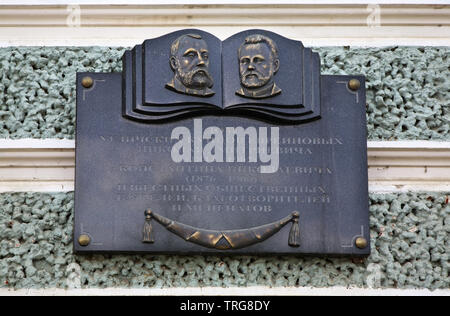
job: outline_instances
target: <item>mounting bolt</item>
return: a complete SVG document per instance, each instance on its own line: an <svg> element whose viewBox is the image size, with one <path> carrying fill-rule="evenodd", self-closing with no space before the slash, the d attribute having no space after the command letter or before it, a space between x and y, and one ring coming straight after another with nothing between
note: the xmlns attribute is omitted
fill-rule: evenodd
<svg viewBox="0 0 450 316"><path fill-rule="evenodd" d="M358 237L357 239L356 237L355 243L356 247L362 249L366 248L368 243L367 244L367 240L363 237Z"/></svg>
<svg viewBox="0 0 450 316"><path fill-rule="evenodd" d="M84 88L88 88L92 87L92 86L94 82L92 78L88 76L84 77L83 76L81 83Z"/></svg>
<svg viewBox="0 0 450 316"><path fill-rule="evenodd" d="M360 87L360 81L357 79L351 79L348 83L349 90L350 89L354 91L358 90Z"/></svg>
<svg viewBox="0 0 450 316"><path fill-rule="evenodd" d="M89 236L85 234L83 234L79 236L78 241L81 246L87 246L90 242L91 241Z"/></svg>

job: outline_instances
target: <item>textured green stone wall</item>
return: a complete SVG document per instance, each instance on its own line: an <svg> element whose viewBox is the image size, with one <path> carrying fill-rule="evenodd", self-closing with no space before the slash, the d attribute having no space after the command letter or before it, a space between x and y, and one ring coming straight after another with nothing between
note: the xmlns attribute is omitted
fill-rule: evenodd
<svg viewBox="0 0 450 316"><path fill-rule="evenodd" d="M92 255L75 256L72 252L73 193L8 193L0 194L0 287L17 288L32 288L55 287L67 288L80 287L161 287L221 286L230 287L259 285L272 286L312 286L316 287L345 286L384 288L416 288L439 289L449 288L450 210L447 194L428 193L412 194L370 194L370 219L372 254L365 260L360 259L276 256L272 257L244 256L224 257L208 256Z"/></svg>
<svg viewBox="0 0 450 316"><path fill-rule="evenodd" d="M321 54L322 74L364 74L367 79L367 117L368 139L373 140L418 139L448 140L450 123L450 78L448 74L450 49L446 47L439 48L433 47L424 48L406 47L366 48L325 47L313 49ZM121 71L121 57L125 48L91 47L87 48L73 47L9 47L0 49L0 138L74 138L75 122L75 80L76 72L117 72Z"/></svg>

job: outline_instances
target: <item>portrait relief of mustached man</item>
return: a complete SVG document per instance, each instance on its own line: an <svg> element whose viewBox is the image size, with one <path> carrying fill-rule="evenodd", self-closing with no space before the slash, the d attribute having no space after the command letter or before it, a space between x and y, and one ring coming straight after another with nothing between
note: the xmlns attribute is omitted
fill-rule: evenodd
<svg viewBox="0 0 450 316"><path fill-rule="evenodd" d="M216 93L211 89L214 83L213 79L209 71L209 56L208 45L201 35L195 34L186 34L179 37L172 43L170 53L170 66L175 75L170 82L164 86L173 91L189 95L207 97L214 95Z"/></svg>
<svg viewBox="0 0 450 316"><path fill-rule="evenodd" d="M278 48L273 40L266 36L258 34L247 36L238 50L238 57L241 88L236 91L236 94L242 97L258 99L272 97L280 94L282 90L278 87L274 81L274 76L279 69L280 63L278 55Z"/></svg>

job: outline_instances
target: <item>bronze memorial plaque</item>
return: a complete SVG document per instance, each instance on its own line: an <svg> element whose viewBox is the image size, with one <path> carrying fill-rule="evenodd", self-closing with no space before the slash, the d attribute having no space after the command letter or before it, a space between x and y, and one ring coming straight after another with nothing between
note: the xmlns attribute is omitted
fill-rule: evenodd
<svg viewBox="0 0 450 316"><path fill-rule="evenodd" d="M365 81L362 75L320 75L320 56L301 43L265 30L246 30L221 41L210 33L194 29L186 29L148 40L123 54L123 73L77 73L76 161L74 249L76 253L115 252L129 253L228 254L303 254L365 256L370 253L365 98Z"/></svg>

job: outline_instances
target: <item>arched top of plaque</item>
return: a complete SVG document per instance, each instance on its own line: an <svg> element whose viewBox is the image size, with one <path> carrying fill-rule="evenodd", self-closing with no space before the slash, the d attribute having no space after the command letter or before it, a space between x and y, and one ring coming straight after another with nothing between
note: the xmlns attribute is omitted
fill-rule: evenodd
<svg viewBox="0 0 450 316"><path fill-rule="evenodd" d="M145 41L123 54L123 117L149 123L159 123L182 118L203 115L230 115L241 116L284 124L295 124L320 118L320 59L318 54L303 46L301 42L289 39L272 32L258 29L244 31L231 36L223 42L211 34L197 29L186 29Z"/></svg>

